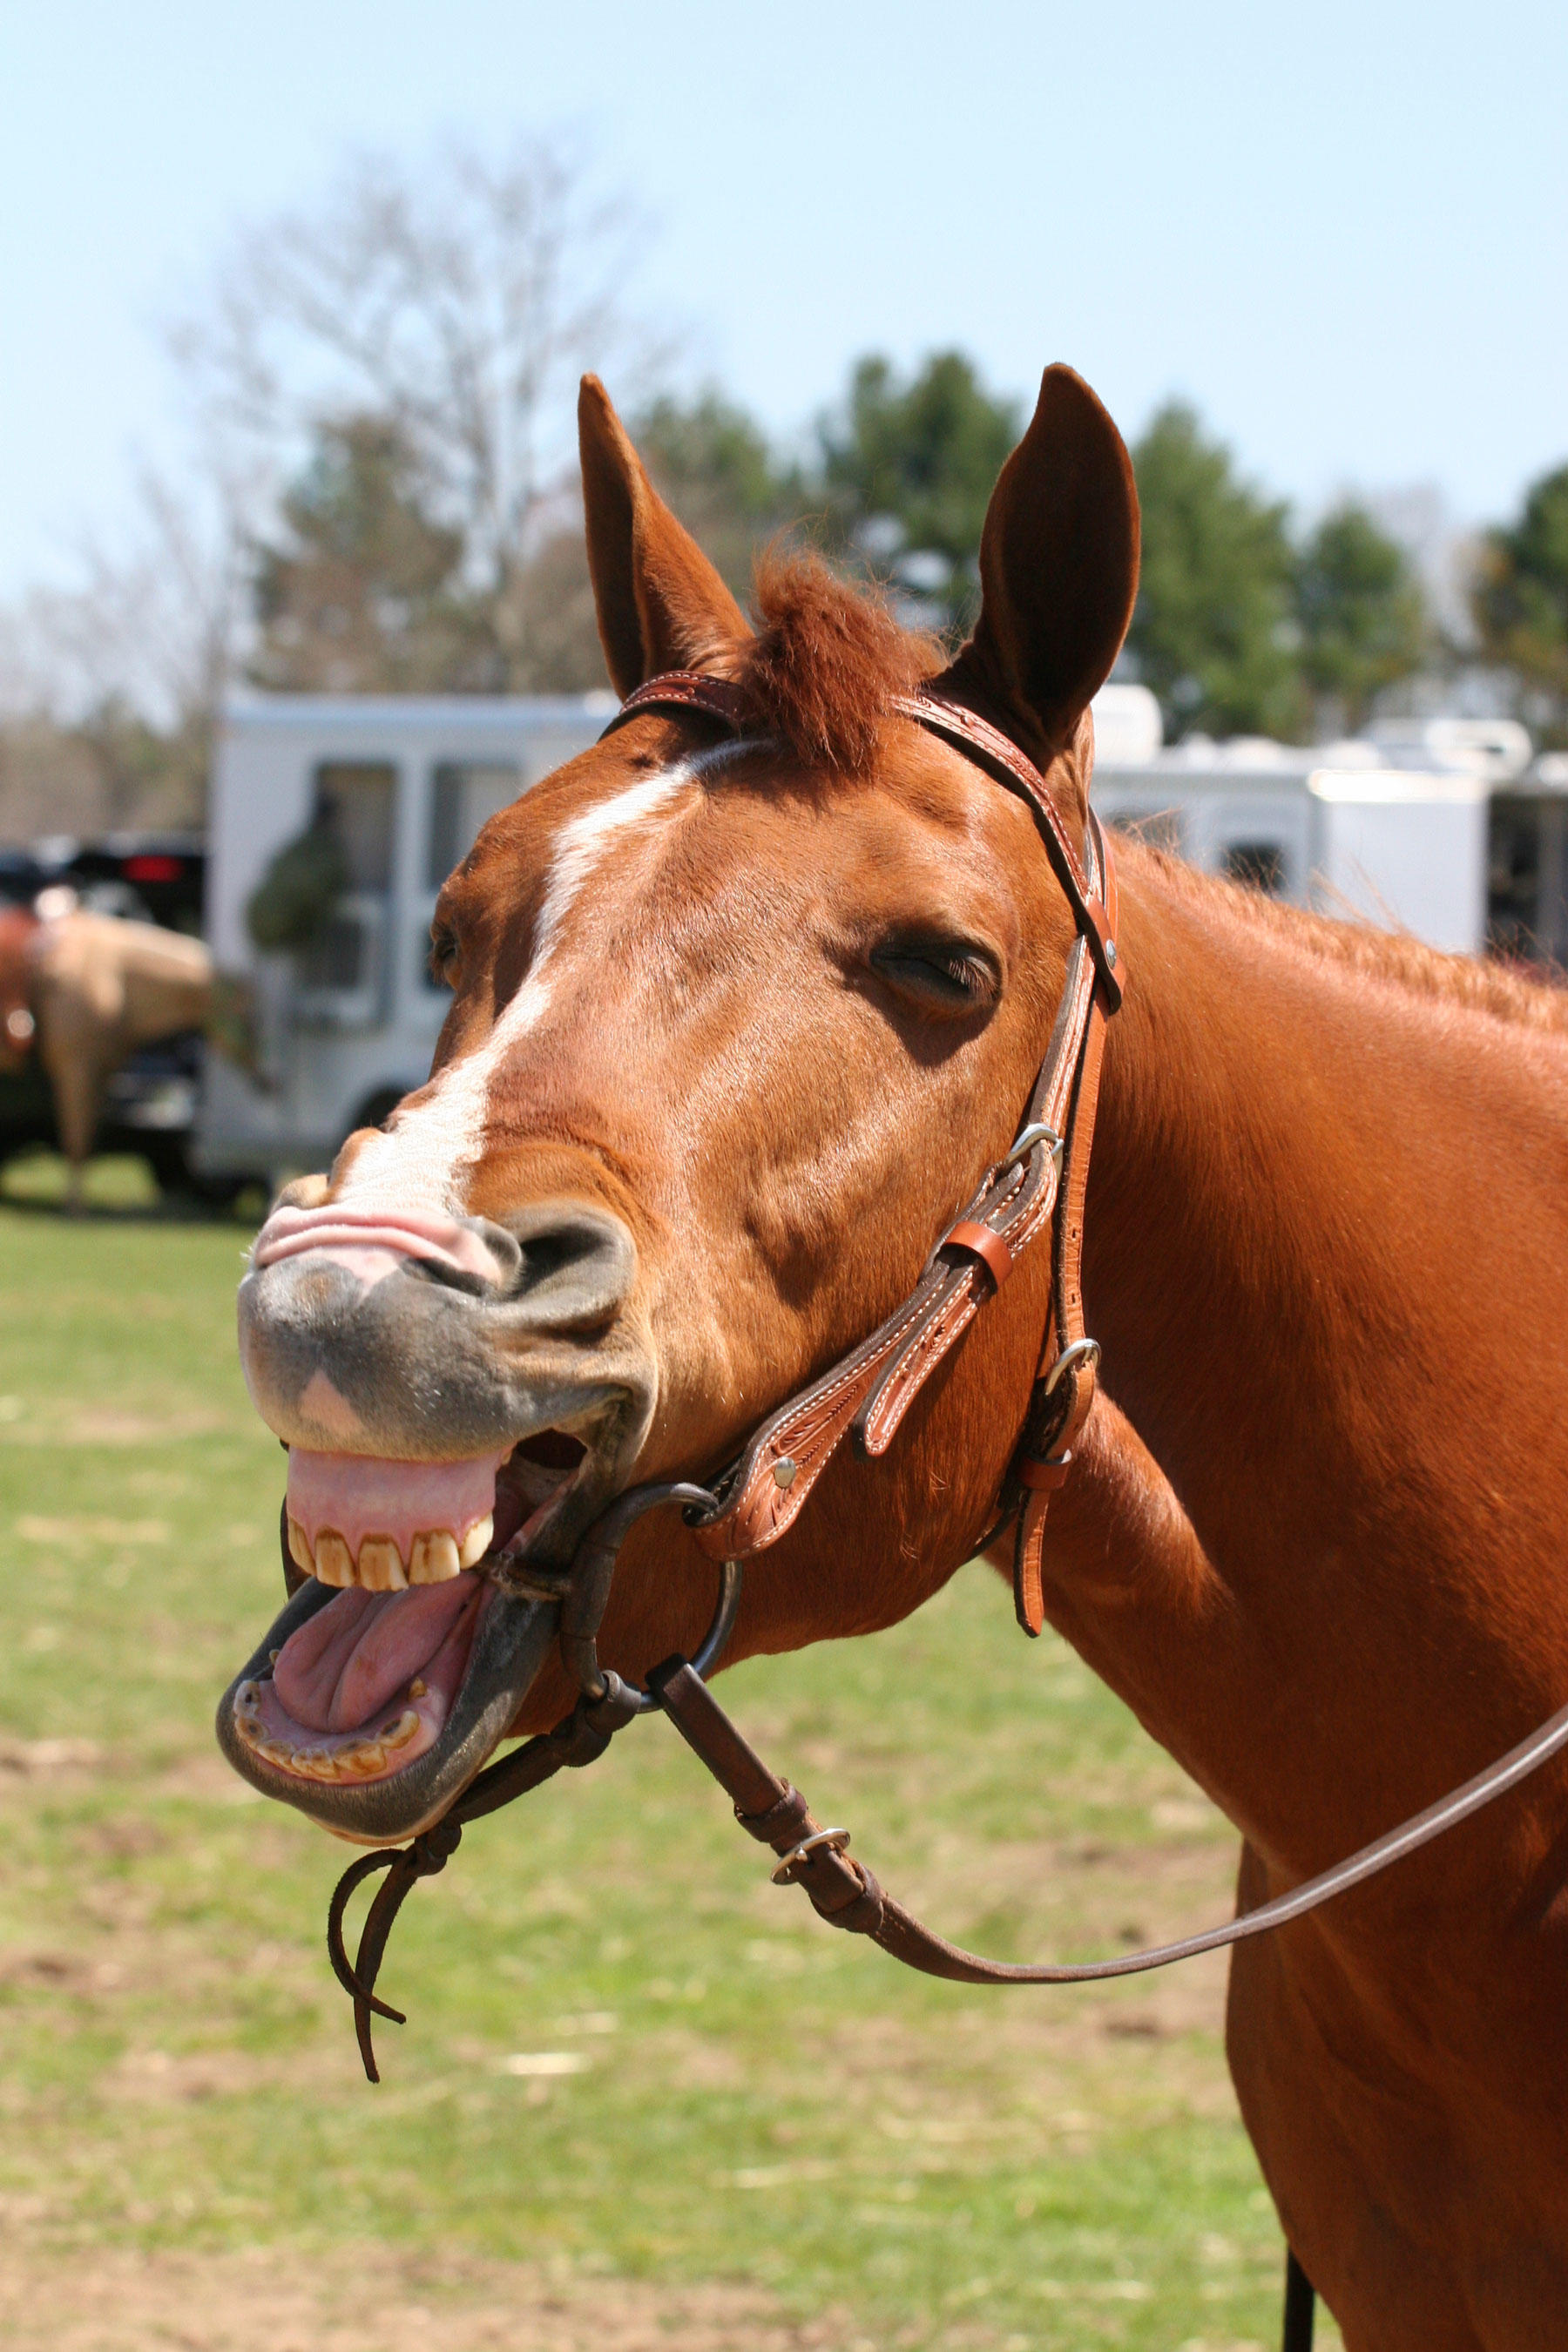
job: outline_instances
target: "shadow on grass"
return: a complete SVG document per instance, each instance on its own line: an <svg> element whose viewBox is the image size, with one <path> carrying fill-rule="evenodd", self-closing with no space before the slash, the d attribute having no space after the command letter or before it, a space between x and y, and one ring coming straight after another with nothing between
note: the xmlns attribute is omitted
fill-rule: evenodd
<svg viewBox="0 0 1568 2352"><path fill-rule="evenodd" d="M83 1199L74 1209L68 1202L68 1167L62 1154L39 1147L18 1155L0 1169L0 1205L15 1212L71 1223L127 1224L236 1223L253 1229L267 1213L267 1192L259 1182L248 1185L232 1201L209 1200L195 1192L162 1192L147 1161L133 1154L101 1155L90 1160L84 1173Z"/></svg>

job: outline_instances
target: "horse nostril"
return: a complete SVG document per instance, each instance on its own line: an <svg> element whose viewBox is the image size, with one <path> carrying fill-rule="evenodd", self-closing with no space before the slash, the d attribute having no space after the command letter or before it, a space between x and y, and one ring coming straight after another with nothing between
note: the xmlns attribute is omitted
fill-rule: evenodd
<svg viewBox="0 0 1568 2352"><path fill-rule="evenodd" d="M467 1244L459 1262L454 1264L449 1254L420 1259L420 1270L432 1282L484 1297L510 1297L518 1286L521 1267L521 1255L518 1243L506 1227L482 1216L469 1216L455 1221L455 1229L460 1228Z"/></svg>
<svg viewBox="0 0 1568 2352"><path fill-rule="evenodd" d="M539 1202L508 1219L509 1232L520 1252L521 1267L512 1286L512 1300L524 1309L527 1321L537 1328L557 1329L604 1323L617 1310L631 1289L637 1268L636 1248L629 1229L615 1214L583 1202Z"/></svg>

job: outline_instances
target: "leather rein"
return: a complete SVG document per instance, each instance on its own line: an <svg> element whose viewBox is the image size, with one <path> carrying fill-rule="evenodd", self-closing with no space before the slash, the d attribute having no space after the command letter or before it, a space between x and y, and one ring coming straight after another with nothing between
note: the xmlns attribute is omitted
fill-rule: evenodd
<svg viewBox="0 0 1568 2352"><path fill-rule="evenodd" d="M764 1420L712 1490L684 1481L629 1488L587 1529L568 1571L557 1577L518 1558L518 1538L498 1553L487 1571L504 1590L559 1601L561 1652L581 1694L570 1717L481 1771L440 1819L401 1850L367 1853L342 1874L329 1906L328 1949L336 1976L351 1997L367 2078L378 2082L371 2019L405 2021L374 1989L400 1904L416 1882L443 1869L467 1825L565 1769L591 1764L637 1715L662 1709L731 1798L741 1826L774 1853L773 1883L800 1885L824 1920L869 1938L903 1965L957 1982L990 1985L1097 1981L1146 1971L1281 1927L1439 1837L1568 1747L1568 1706L1489 1768L1332 1868L1251 1911L1176 1942L1081 1964L995 1962L965 1951L922 1927L847 1851L848 1831L818 1823L800 1792L770 1771L713 1696L705 1678L721 1658L739 1604L742 1561L776 1542L795 1522L832 1454L848 1432L865 1455L885 1454L918 1392L1037 1236L1051 1232L1051 1302L1038 1370L988 1537L1015 1520L1013 1582L1017 1622L1033 1637L1043 1626L1042 1546L1048 1499L1071 1471L1072 1447L1092 1405L1099 1346L1084 1335L1081 1277L1084 1205L1106 1024L1121 1003L1126 971L1116 940L1117 896L1111 849L1091 811L1082 856L1068 837L1043 776L1015 742L934 684L896 702L898 713L954 746L1028 805L1078 927L1052 1034L1015 1142L936 1244L914 1291L872 1335ZM647 1510L679 1504L698 1544L720 1567L719 1601L695 1660L674 1656L651 1671L642 1693L597 1661L596 1643L625 1534ZM645 710L692 711L743 736L742 698L725 680L679 670L656 677L627 698L606 733ZM347 1903L364 1880L384 1869L352 1964L342 1938Z"/></svg>

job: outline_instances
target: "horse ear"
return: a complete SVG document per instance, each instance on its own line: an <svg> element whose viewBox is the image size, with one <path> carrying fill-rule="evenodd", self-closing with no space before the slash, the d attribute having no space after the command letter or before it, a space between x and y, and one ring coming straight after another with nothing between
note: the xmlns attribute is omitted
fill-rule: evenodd
<svg viewBox="0 0 1568 2352"><path fill-rule="evenodd" d="M1080 717L1112 667L1131 616L1139 576L1140 512L1131 458L1114 422L1077 373L1059 363L1046 370L1034 418L1002 470L986 511L980 556L983 605L974 634L953 663L953 680L1023 723L1049 753L1070 746Z"/></svg>
<svg viewBox="0 0 1568 2352"><path fill-rule="evenodd" d="M741 609L711 563L655 492L636 450L599 380L590 373L581 380L578 417L588 561L601 641L614 688L623 698L653 676L672 668L704 668L722 664L723 653L751 634Z"/></svg>

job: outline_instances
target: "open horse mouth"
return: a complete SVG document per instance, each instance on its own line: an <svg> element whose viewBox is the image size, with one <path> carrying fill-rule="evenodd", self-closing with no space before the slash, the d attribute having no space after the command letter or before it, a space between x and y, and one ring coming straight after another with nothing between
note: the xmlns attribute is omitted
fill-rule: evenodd
<svg viewBox="0 0 1568 2352"><path fill-rule="evenodd" d="M437 1818L505 1736L554 1640L558 1608L545 1591L516 1593L493 1572L517 1559L572 1500L576 1475L589 1456L582 1441L553 1428L521 1442L505 1458L417 1464L292 1449L285 1514L291 1595L218 1705L217 1735L229 1761L260 1791L295 1804L338 1834L373 1844L403 1840Z"/></svg>
<svg viewBox="0 0 1568 2352"><path fill-rule="evenodd" d="M220 1701L216 1734L228 1760L255 1786L344 1836L372 1843L400 1842L438 1818L506 1736L556 1636L559 1582L584 1530L618 1485L651 1377L635 1339L605 1339L636 1260L626 1228L591 1205L556 1205L506 1230L479 1220L332 1207L277 1209L258 1236L239 1299L242 1355L254 1397L289 1450L282 1531L289 1600Z"/></svg>

